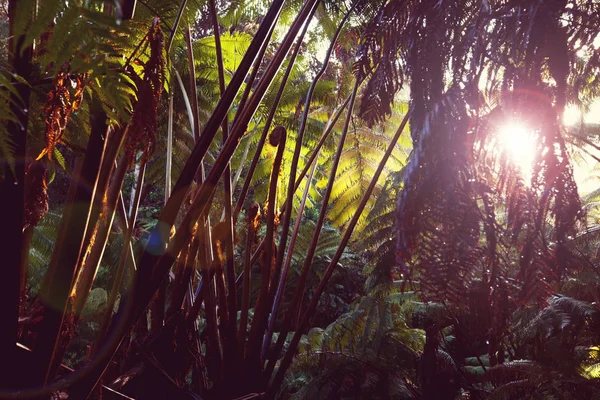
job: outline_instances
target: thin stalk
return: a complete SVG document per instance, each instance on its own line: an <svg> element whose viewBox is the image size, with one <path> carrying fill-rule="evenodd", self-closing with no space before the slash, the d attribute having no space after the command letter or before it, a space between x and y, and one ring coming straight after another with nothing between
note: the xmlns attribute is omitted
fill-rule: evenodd
<svg viewBox="0 0 600 400"><path fill-rule="evenodd" d="M116 272L108 299L105 314L96 340L92 349L92 354L96 353L98 344L102 342L110 324L112 314L127 265L131 255L130 251L131 249L130 245L136 223L141 197L142 188L146 167L146 163L142 161L142 165L140 169L140 173L136 182L135 193L132 205L132 211L128 220L124 218L126 222L126 228L123 240L123 246ZM119 187L117 194L123 206L122 198ZM119 204L115 204L115 208L119 208ZM117 180L120 178L117 173ZM124 161L120 166L126 162Z"/></svg>
<svg viewBox="0 0 600 400"><path fill-rule="evenodd" d="M73 292L74 300L73 311L76 321L83 310L86 302L108 241L109 235L113 222L121 189L132 158L125 153L118 162L118 166L114 174L113 180L106 196L104 215L101 215L98 221L96 230L91 248L89 253L84 255L81 267L75 283ZM115 164L113 160L110 164Z"/></svg>
<svg viewBox="0 0 600 400"><path fill-rule="evenodd" d="M284 210L278 251L276 265L280 267L283 263L285 253L287 246L287 241L289 232L294 196L296 189L296 179L297 169L309 112L312 98L317 83L326 70L332 53L342 28L354 9L358 2L354 2L354 4L345 15L339 25L332 39L328 50L325 56L322 67L313 80L306 95L304 108L300 125L296 139L293 157L291 162L287 196ZM271 293L271 297L274 297L275 287ZM350 100L350 110L353 105L353 100ZM316 232L321 229L319 227Z"/></svg>
<svg viewBox="0 0 600 400"><path fill-rule="evenodd" d="M188 324L195 323L204 300L203 297L203 287L206 283L203 278L201 274L192 305L186 316L186 320Z"/></svg>
<svg viewBox="0 0 600 400"><path fill-rule="evenodd" d="M232 198L231 175L230 163L228 163L223 174L225 223L227 223L226 238L226 250L225 271L227 280L228 292L227 297L229 314L228 327L228 336L231 341L230 346L235 346L235 338L237 319L237 301L235 281L234 256L234 221L232 217ZM225 94L225 87L224 68L217 12L214 0L208 1L213 26L218 72L219 86L221 95ZM228 117L226 116L221 126L223 138L223 142L227 141L228 133Z"/></svg>
<svg viewBox="0 0 600 400"><path fill-rule="evenodd" d="M206 269L202 271L203 281L204 282L203 289L204 293L202 297L204 298L208 340L207 347L207 352L209 372L213 379L221 375L222 361L222 355L219 341L215 303L215 293L214 274L212 270Z"/></svg>
<svg viewBox="0 0 600 400"><path fill-rule="evenodd" d="M256 377L260 377L261 370L260 365L261 348L260 346L266 325L268 313L270 308L269 295L270 277L274 264L273 256L274 250L273 242L275 227L275 206L278 178L285 150L286 134L284 127L279 126L275 128L270 137L270 144L277 147L277 152L274 160L270 178L270 184L267 205L267 227L265 239L265 246L261 271L261 283L259 295L255 309L255 313L251 327L248 348L248 372Z"/></svg>
<svg viewBox="0 0 600 400"><path fill-rule="evenodd" d="M124 236L127 231L129 226L126 214L126 209L124 201L122 191L119 196L119 203L117 206L117 211L119 219L120 227ZM131 265L131 272L134 273L137 269L133 247L130 239L128 246L129 250L128 255L129 258L127 262Z"/></svg>
<svg viewBox="0 0 600 400"><path fill-rule="evenodd" d="M246 197L254 173L259 161L272 122L278 107L281 98L294 65L306 32L317 8L315 7L308 19L300 35L297 40L295 48L289 60L288 65L284 74L273 102L271 106L260 137L251 163L235 207L234 215L234 225L238 218Z"/></svg>
<svg viewBox="0 0 600 400"><path fill-rule="evenodd" d="M312 166L309 176L307 180L302 199L300 204L286 256L285 262L274 299L267 328L267 333L264 339L262 349L262 359L266 358L268 349L271 343L275 324L275 320L279 310L279 306L283 299L288 272L290 267L294 249L302 221L302 216L306 203L314 174L318 163L315 161Z"/></svg>
<svg viewBox="0 0 600 400"><path fill-rule="evenodd" d="M86 230L86 234L83 246L86 255L91 252L99 250L94 250L95 245L97 248L95 238L99 229L99 222L104 206L111 177L115 167L115 161L128 130L127 126L123 129L116 130L110 127L110 134L107 130L107 145L103 161L99 175L97 189L92 202L92 206L90 216L90 224ZM86 261L86 257L84 257L77 270L77 274L81 274L81 269L85 267Z"/></svg>
<svg viewBox="0 0 600 400"><path fill-rule="evenodd" d="M174 111L174 88L172 85L169 95L169 103L168 126L167 147L166 160L165 183L165 204L166 204L171 194L172 163L173 149L173 133Z"/></svg>
<svg viewBox="0 0 600 400"><path fill-rule="evenodd" d="M235 191L238 182L244 168L243 167L245 163L251 146L251 142L250 138L247 138L247 142L245 147L240 161L238 170L237 170L232 182L232 192ZM254 133L255 131L251 132Z"/></svg>
<svg viewBox="0 0 600 400"><path fill-rule="evenodd" d="M141 168L141 162L136 162L134 156L134 164L133 176L134 182L138 182L139 180ZM131 217L133 210L135 198L137 193L136 192L132 190L130 193L130 199L128 213L128 217ZM140 156L140 154L137 155Z"/></svg>
<svg viewBox="0 0 600 400"><path fill-rule="evenodd" d="M349 103L351 98L351 95L346 98L346 99L342 105L336 111L333 118L330 123L326 128L317 144L314 148L312 153L307 161L305 166L298 176L295 183L294 188L294 192L298 190L302 181L308 172L311 166L318 155L322 147L329 136L342 113L345 108ZM281 206L282 209L286 208L287 202Z"/></svg>
<svg viewBox="0 0 600 400"><path fill-rule="evenodd" d="M283 381L284 376L291 363L299 342L306 327L318 304L319 299L324 290L336 267L359 219L377 183L379 178L403 131L409 119L410 110L405 116L388 147L359 205L347 227L340 243L323 276L312 297L311 301L303 314L299 325L280 365L273 382L269 388L269 393L274 394L278 389ZM271 376L267 374L267 379Z"/></svg>
<svg viewBox="0 0 600 400"><path fill-rule="evenodd" d="M182 95L186 109L190 125L192 128L192 136L195 137L193 132L194 120L192 109L189 98L186 91L185 86L181 77L179 73L175 68L174 70L175 76L180 87Z"/></svg>
<svg viewBox="0 0 600 400"><path fill-rule="evenodd" d="M180 310L190 282L191 276L195 269L194 267L195 261L197 257L199 245L197 238L194 238L190 244L187 250L182 251L179 262L181 271L179 271L173 284L171 299L169 307L167 311L167 319L174 316L176 312Z"/></svg>
<svg viewBox="0 0 600 400"><path fill-rule="evenodd" d="M258 53L252 68L252 71L246 83L246 86L243 92L239 103L238 104L236 113L234 116L232 126L236 124L241 114L245 107L251 91L255 80L263 60L265 52L268 47L273 33L275 28L275 23L267 35L267 37L263 44Z"/></svg>
<svg viewBox="0 0 600 400"><path fill-rule="evenodd" d="M181 19L183 12L185 9L187 2L187 0L182 0L182 1L179 8L178 13L174 22L173 27L171 30L171 34L167 43L166 49L166 53L169 54L170 52L175 35L178 29L179 23Z"/></svg>
<svg viewBox="0 0 600 400"><path fill-rule="evenodd" d="M227 358L226 354L232 350L227 348L227 343L225 339L227 336L227 325L228 312L227 305L225 284L223 271L223 267L220 263L216 263L217 266L214 272L217 300L217 313L219 317L219 330L223 351L224 360L225 362ZM230 372L227 365L224 361L224 373Z"/></svg>
<svg viewBox="0 0 600 400"><path fill-rule="evenodd" d="M186 44L188 57L189 73L190 90L192 125L193 133L197 143L200 139L200 127L198 101L197 88L195 69L195 64L190 26L188 25L185 34ZM210 265L212 258L210 255L210 249L212 248L210 231L210 223L206 217L201 217L198 222L198 233L201 246L199 250L201 262L206 265ZM196 176L196 180L199 185L204 181L205 175L203 162L201 160ZM183 92L185 97L185 92Z"/></svg>
<svg viewBox="0 0 600 400"><path fill-rule="evenodd" d="M244 264L243 275L244 279L243 281L242 300L240 319L240 324L238 334L238 346L243 357L241 358L245 358L245 346L250 298L251 269L252 265L251 261L252 251L252 246L255 240L260 214L260 207L258 203L253 203L250 207L247 213L247 220L248 227L246 241Z"/></svg>
<svg viewBox="0 0 600 400"><path fill-rule="evenodd" d="M344 147L345 140L351 119L354 105L360 82L356 80L347 113L345 122L331 168L327 186L322 199L320 212L316 222L313 236L307 252L299 278L296 284L296 289L290 306L285 315L284 321L276 344L274 354L278 354L283 346L288 332L290 331L293 319L305 289L306 282L316 249L323 224L326 216L328 205L342 152ZM273 357L267 366L265 377L270 375L274 366ZM300 214L297 218L301 218Z"/></svg>

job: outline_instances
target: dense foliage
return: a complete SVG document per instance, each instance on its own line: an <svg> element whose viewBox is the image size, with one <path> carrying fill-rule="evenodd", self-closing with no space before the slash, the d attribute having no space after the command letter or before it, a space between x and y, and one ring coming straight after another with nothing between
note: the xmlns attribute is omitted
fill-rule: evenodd
<svg viewBox="0 0 600 400"><path fill-rule="evenodd" d="M570 106L586 110L597 101L600 85L600 4L594 0L370 1L116 1L2 0L0 87L0 212L4 276L0 283L0 351L3 355L0 398L206 398L593 399L600 394L600 330L598 262L598 189L579 197L573 162L598 161L598 126L583 119L567 126L562 118ZM517 153L507 142L507 131L523 149Z"/></svg>

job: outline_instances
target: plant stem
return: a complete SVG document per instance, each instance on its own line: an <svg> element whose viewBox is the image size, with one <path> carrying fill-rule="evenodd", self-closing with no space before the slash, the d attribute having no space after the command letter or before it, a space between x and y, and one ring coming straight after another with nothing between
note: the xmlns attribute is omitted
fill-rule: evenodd
<svg viewBox="0 0 600 400"><path fill-rule="evenodd" d="M291 162L287 196L284 210L278 251L276 264L278 271L282 265L287 245L287 240L289 232L293 203L294 196L296 189L296 177L299 158L311 103L312 97L318 81L325 72L327 67L336 42L346 21L353 11L358 2L355 2L345 15L335 32L324 60L322 67L313 80L306 95L304 108L300 126L297 133L293 157ZM276 288L274 287L270 297L274 297ZM354 101L350 100L350 111Z"/></svg>
<svg viewBox="0 0 600 400"><path fill-rule="evenodd" d="M269 392L272 396L278 390L283 380L285 373L290 366L303 332L306 328L311 317L316 309L320 297L324 290L336 267L359 219L383 170L399 139L402 134L410 116L410 110L408 111L396 132L387 149L362 199L346 229L340 243L311 299L310 303L303 313L298 327L279 367L273 382L269 388Z"/></svg>
<svg viewBox="0 0 600 400"><path fill-rule="evenodd" d="M262 150L266 141L267 135L285 88L301 46L303 39L317 7L315 7L312 13L308 18L303 30L298 38L295 48L289 60L288 65L284 74L273 102L271 106L260 137L258 142L257 147L245 179L239 196L236 205L235 210L233 214L234 218L234 225L237 220L244 203L254 173L259 161Z"/></svg>
<svg viewBox="0 0 600 400"><path fill-rule="evenodd" d="M225 241L226 253L225 270L227 281L228 292L227 296L229 315L227 335L229 343L228 347L234 348L236 344L235 340L237 319L237 301L235 281L234 256L234 220L232 217L232 198L231 175L230 163L228 163L223 175L224 197L224 210L225 212L224 221L227 225ZM208 1L213 26L218 72L219 86L221 95L225 94L225 87L224 68L220 36L217 12L214 0ZM228 118L226 116L221 126L224 144L227 139L228 135ZM233 354L237 354L236 350Z"/></svg>
<svg viewBox="0 0 600 400"><path fill-rule="evenodd" d="M287 275L290 267L295 244L300 228L302 217L309 191L311 187L314 174L317 164L316 160L312 164L311 171L307 180L302 199L300 204L286 256L285 262L274 299L267 327L267 333L264 339L262 347L262 355L263 359L266 358L268 349L271 343L272 339L275 320L279 310L279 305L283 300L285 289L285 284L287 279Z"/></svg>
<svg viewBox="0 0 600 400"><path fill-rule="evenodd" d="M270 145L277 145L277 152L274 160L270 178L270 184L267 203L267 229L265 239L265 246L261 271L261 285L257 303L255 307L255 313L251 327L248 348L248 372L250 376L254 375L256 378L260 378L260 373L261 343L267 320L270 307L269 296L270 277L274 266L273 251L276 199L278 177L282 162L286 139L286 133L284 127L278 126L273 131L270 138Z"/></svg>
<svg viewBox="0 0 600 400"><path fill-rule="evenodd" d="M258 203L253 203L250 207L247 213L247 223L248 227L246 241L244 264L243 277L242 301L240 319L240 324L238 334L238 348L239 348L243 358L245 358L245 346L250 298L251 266L252 246L255 240L256 234L258 227L258 220L260 211L260 207Z"/></svg>
<svg viewBox="0 0 600 400"><path fill-rule="evenodd" d="M43 317L40 328L40 332L34 353L37 361L37 369L33 379L38 383L45 384L52 378L55 352L59 346L60 333L77 265L81 256L81 251L90 212L90 204L93 197L106 144L103 137L107 129L107 120L99 99L93 96L90 116L91 132L87 150L83 163L81 173L75 193L73 202L67 206L63 219L63 228L64 240L61 247L55 247L52 256L49 269L46 278L49 282L46 286L49 290L41 295L44 306Z"/></svg>
<svg viewBox="0 0 600 400"><path fill-rule="evenodd" d="M360 82L356 80L347 113L345 124L340 137L338 145L331 168L327 186L323 195L320 212L315 225L315 230L304 261L300 276L296 283L296 289L291 303L285 315L284 321L276 344L274 353L269 362L266 369L266 377L270 376L274 367L274 358L281 350L284 344L286 337L292 326L293 318L300 304L301 299L304 293L309 270L315 253L322 227L324 223L327 211L329 200L335 179L340 159L343 151L345 140L351 119L354 105ZM297 218L302 218L299 214Z"/></svg>

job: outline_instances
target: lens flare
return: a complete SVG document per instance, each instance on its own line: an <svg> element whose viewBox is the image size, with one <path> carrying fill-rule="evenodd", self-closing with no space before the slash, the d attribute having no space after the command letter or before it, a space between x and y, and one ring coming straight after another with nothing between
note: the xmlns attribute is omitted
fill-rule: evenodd
<svg viewBox="0 0 600 400"><path fill-rule="evenodd" d="M536 152L536 136L534 132L524 124L518 121L509 121L501 127L498 133L498 143L501 151L505 153L510 162L519 169L526 182L531 178L532 170Z"/></svg>

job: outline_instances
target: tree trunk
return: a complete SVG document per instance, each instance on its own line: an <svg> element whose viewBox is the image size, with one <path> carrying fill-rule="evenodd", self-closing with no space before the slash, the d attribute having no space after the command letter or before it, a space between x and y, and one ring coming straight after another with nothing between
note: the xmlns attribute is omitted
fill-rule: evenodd
<svg viewBox="0 0 600 400"><path fill-rule="evenodd" d="M0 319L3 325L0 331L0 354L2 354L2 370L8 372L0 377L0 387L14 387L16 377L12 373L16 359L16 346L20 297L23 242L23 232L26 140L28 123L28 113L30 93L30 88L26 85L18 85L16 93L11 93L11 110L15 117L14 121L7 121L8 138L14 145L14 163L7 159L1 159L0 173L3 177L0 186L1 199L0 214L0 238L0 252L4 266L2 276L0 280ZM32 48L28 47L22 52L18 51L23 44L24 36L14 37L14 22L18 13L34 11L17 9L18 0L9 0L8 4L9 16L9 50L13 73L20 75L24 80L30 80Z"/></svg>

